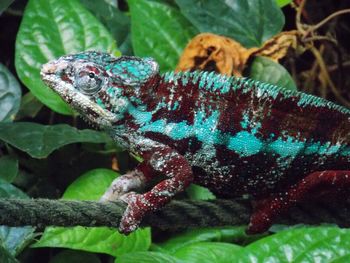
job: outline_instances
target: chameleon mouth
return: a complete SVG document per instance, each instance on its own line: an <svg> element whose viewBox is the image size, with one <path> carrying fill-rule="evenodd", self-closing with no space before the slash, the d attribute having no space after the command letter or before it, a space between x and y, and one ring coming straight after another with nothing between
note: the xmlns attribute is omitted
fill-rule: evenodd
<svg viewBox="0 0 350 263"><path fill-rule="evenodd" d="M50 62L43 65L40 74L43 82L62 98L66 102L74 109L80 113L82 117L88 120L92 124L98 127L108 127L113 125L117 120L116 115L104 109L97 104L91 97L80 92L75 88L71 81L65 81L61 79L60 73L67 69L69 65L68 63L59 59L55 61Z"/></svg>

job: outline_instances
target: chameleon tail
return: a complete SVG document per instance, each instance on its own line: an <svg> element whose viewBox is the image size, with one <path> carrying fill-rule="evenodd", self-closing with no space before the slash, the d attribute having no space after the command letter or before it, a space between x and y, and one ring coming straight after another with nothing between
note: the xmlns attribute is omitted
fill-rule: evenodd
<svg viewBox="0 0 350 263"><path fill-rule="evenodd" d="M332 197L336 197L343 191L349 191L350 183L350 171L342 170L325 170L327 171L314 172L310 174L284 192L275 194L265 199L257 200L247 231L247 233L252 234L261 233L268 230L273 223L274 219L280 215L288 211L289 208L299 202L307 201L307 199L314 198L324 197L324 194L332 194Z"/></svg>

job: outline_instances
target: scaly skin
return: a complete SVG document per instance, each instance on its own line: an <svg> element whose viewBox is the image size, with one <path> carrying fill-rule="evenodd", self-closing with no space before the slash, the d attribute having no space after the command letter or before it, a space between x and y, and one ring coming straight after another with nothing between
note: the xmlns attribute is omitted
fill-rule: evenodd
<svg viewBox="0 0 350 263"><path fill-rule="evenodd" d="M329 176L344 186L350 167L350 111L324 99L247 79L243 79L204 72L168 73L159 75L157 62L150 58L122 57L116 58L105 53L93 52L84 52L62 57L43 66L41 76L45 83L55 91L87 120L110 134L118 143L134 153L142 156L144 160L135 170L116 179L102 198L106 200L122 199L129 204L121 222L120 231L126 234L136 229L146 212L157 210L193 182L207 187L219 197L232 197L248 194L259 203L252 218L250 229L254 232L265 231L276 214L293 203L305 197L289 198L296 190L316 188L325 174L330 175L323 181L330 183ZM163 174L167 177L148 192L139 195L132 191L142 189L152 178Z"/></svg>

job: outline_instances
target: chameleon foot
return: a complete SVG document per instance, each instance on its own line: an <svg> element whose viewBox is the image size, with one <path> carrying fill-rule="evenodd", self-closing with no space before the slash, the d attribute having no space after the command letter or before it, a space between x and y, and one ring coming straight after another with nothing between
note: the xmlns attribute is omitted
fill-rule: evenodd
<svg viewBox="0 0 350 263"><path fill-rule="evenodd" d="M128 205L121 219L121 221L119 227L119 232L123 234L127 235L137 229L144 215L145 211L142 207L141 202L140 202L142 199L142 195L132 192L130 192L120 197L120 201L121 200L127 203Z"/></svg>
<svg viewBox="0 0 350 263"><path fill-rule="evenodd" d="M274 219L280 215L288 211L289 208L299 202L306 201L308 197L313 198L319 197L326 193L338 194L343 190L349 189L350 185L350 171L326 170L328 171L316 172L312 173L293 186L283 193L278 193L267 198L257 201L252 215L250 221L247 231L250 234L261 233L268 230L273 223Z"/></svg>

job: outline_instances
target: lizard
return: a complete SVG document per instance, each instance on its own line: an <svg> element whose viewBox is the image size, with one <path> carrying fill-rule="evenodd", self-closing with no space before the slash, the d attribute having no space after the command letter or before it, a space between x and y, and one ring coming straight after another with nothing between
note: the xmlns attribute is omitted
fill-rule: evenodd
<svg viewBox="0 0 350 263"><path fill-rule="evenodd" d="M42 65L41 79L86 120L106 132L120 145L132 153L140 156L144 159L135 169L115 179L102 197L101 201L122 200L128 204L120 222L119 231L125 235L135 230L146 213L158 210L192 183L206 187L219 197L228 198L248 195L255 204L247 231L255 234L268 230L276 216L288 210L290 206L307 198L309 193L320 193L327 189L348 188L350 171L350 110L322 98L246 78L231 77L210 72L174 72L160 73L158 64L154 59L128 56L115 57L107 53L95 51L87 51L61 57ZM153 183L149 191L142 190Z"/></svg>

